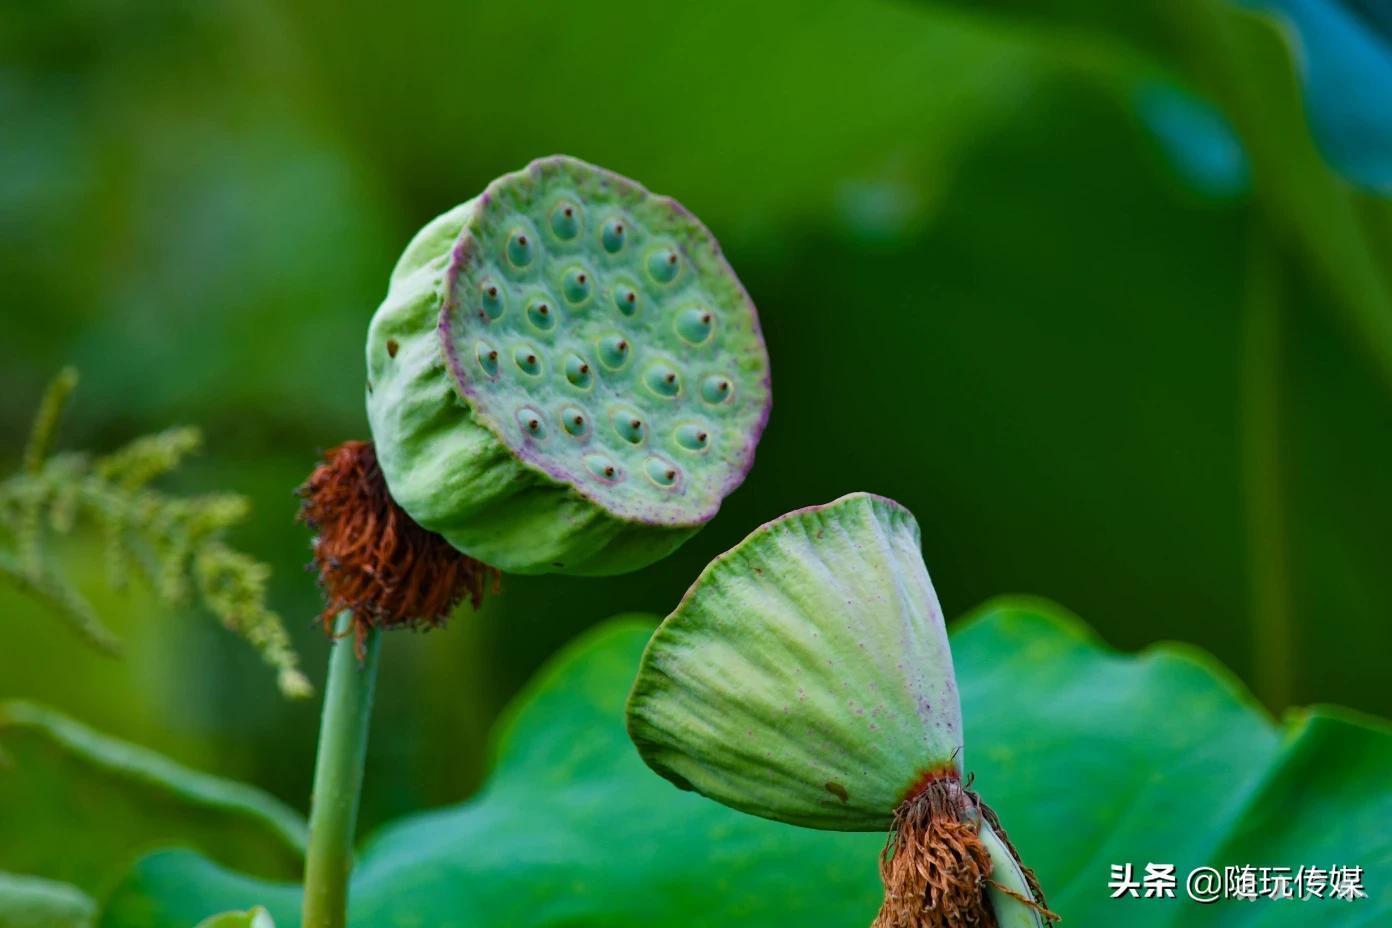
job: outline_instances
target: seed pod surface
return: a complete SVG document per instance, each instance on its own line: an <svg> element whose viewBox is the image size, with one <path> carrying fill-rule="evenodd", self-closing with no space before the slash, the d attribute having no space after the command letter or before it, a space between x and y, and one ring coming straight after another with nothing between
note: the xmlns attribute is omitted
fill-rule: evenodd
<svg viewBox="0 0 1392 928"><path fill-rule="evenodd" d="M388 296L371 323L368 346L368 411L380 463L393 497L415 520L478 560L512 572L618 573L662 558L709 520L747 472L770 407L768 361L754 306L707 229L680 205L620 176L565 156L553 156L497 180L478 197L431 222L411 242L393 274Z"/></svg>
<svg viewBox="0 0 1392 928"><path fill-rule="evenodd" d="M648 644L628 705L628 731L646 762L671 781L746 812L799 825L840 830L887 830L901 801L934 776L960 772L962 736L959 702L941 610L919 551L919 528L909 510L883 497L858 492L821 506L796 511L766 524L708 566Z"/></svg>

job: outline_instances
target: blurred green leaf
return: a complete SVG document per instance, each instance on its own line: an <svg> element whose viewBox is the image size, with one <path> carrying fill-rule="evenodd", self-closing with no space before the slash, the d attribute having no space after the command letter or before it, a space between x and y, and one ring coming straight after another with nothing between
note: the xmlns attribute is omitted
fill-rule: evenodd
<svg viewBox="0 0 1392 928"><path fill-rule="evenodd" d="M1135 93L1135 105L1142 120L1160 143L1172 165L1186 182L1205 195L1219 199L1239 197L1250 192L1251 177L1250 168L1240 140L1221 112L1210 103L1173 84L1156 81L1139 86Z"/></svg>
<svg viewBox="0 0 1392 928"><path fill-rule="evenodd" d="M147 750L104 736L52 710L24 702L0 703L0 823L0 867L63 880L99 897L107 891L138 856L160 846L183 845L196 848L222 862L274 879L298 875L305 838L305 824L297 814L254 788L189 770Z"/></svg>
<svg viewBox="0 0 1392 928"><path fill-rule="evenodd" d="M1237 131L1251 163L1255 194L1267 216L1332 294L1351 342L1366 352L1388 388L1392 388L1392 275L1385 260L1392 250L1392 201L1374 194L1388 191L1385 174L1392 174L1392 115L1383 103L1392 80L1392 55L1379 36L1336 0L1171 0L1161 3L1109 3L1096 0L991 0L983 5L956 3L979 11L984 7L1039 27L1062 54L1078 47L1080 31L1102 46L1115 82L1128 97L1142 101L1158 75L1180 79L1212 98ZM1374 181L1371 193L1353 190L1336 168L1348 168L1351 178ZM1165 131L1143 107L1141 116L1164 136ZM1192 157L1192 150L1172 148L1183 160ZM1299 32L1286 28L1294 20Z"/></svg>
<svg viewBox="0 0 1392 928"><path fill-rule="evenodd" d="M1295 716L1282 732L1268 720L1226 671L1192 648L1164 644L1135 657L1106 651L1076 619L1043 602L998 600L955 629L953 640L967 726L968 768L977 774L976 785L1000 813L1024 859L1035 866L1055 908L1074 926L1185 926L1250 913L1272 926L1307 925L1317 904L1321 926L1368 925L1392 913L1392 798L1385 786L1392 769L1392 732L1379 724L1319 710ZM883 837L802 830L743 815L674 788L645 769L623 732L623 703L651 626L627 618L583 636L540 673L501 726L497 764L490 784L470 803L417 816L382 830L360 854L351 904L353 925L510 926L843 926L868 923L879 903L876 861ZM1110 863L1198 865L1364 866L1370 898L1354 902L1231 903L1205 908L1185 900L1108 899ZM212 911L262 902L284 927L297 924L297 888L260 883L186 852L170 851L144 859L114 896L103 922L104 928L181 928Z"/></svg>
<svg viewBox="0 0 1392 928"><path fill-rule="evenodd" d="M0 872L0 928L90 928L95 924L97 913L96 903L76 887L42 878Z"/></svg>
<svg viewBox="0 0 1392 928"><path fill-rule="evenodd" d="M908 175L928 205L949 177L965 143L1008 117L1045 63L1030 39L899 2L801 4L784 0L750 4L727 0L696 6L618 0L590 10L562 0L543 0L522 7L482 3L424 3L404 6L391 37L360 27L330 0L296 0L285 15L320 37L315 62L336 91L323 105L371 157L432 188L425 199L437 211L478 191L493 176L545 153L564 151L633 176L655 191L672 194L700 215L723 238L746 235L775 254L782 225L829 213L838 192L826 180L884 173ZM438 62L451 55L459 35L469 35L471 73L508 76L461 106L458 88L439 79ZM531 66L518 67L516 36L529 35ZM595 50L597 66L580 68L588 49ZM394 73L390 86L373 76Z"/></svg>
<svg viewBox="0 0 1392 928"><path fill-rule="evenodd" d="M1326 157L1350 180L1385 194L1392 194L1392 109L1387 105L1392 96L1392 8L1375 0L1234 0L1243 6L1275 12L1295 30L1292 51L1298 61L1307 114Z"/></svg>
<svg viewBox="0 0 1392 928"><path fill-rule="evenodd" d="M1300 82L1305 120L1328 161L1348 180L1382 194L1392 193L1392 112L1385 103L1392 91L1392 7L1381 0L1176 0L1120 4L1097 0L986 0L971 6L1075 30L1080 26L1125 41L1155 56L1155 64L1186 71L1197 64L1197 76L1204 77L1205 67L1184 53L1231 32L1229 24L1246 11L1262 12L1283 34L1288 53L1280 70L1294 74ZM1244 57L1237 47L1232 65L1249 71L1252 89L1260 93L1284 92L1281 84L1272 84L1260 61Z"/></svg>
<svg viewBox="0 0 1392 928"><path fill-rule="evenodd" d="M923 212L948 180L964 142L1009 116L1039 64L1032 44L901 3L723 3L712 9L624 0L589 10L558 0L525 5L431 2L401 5L388 35L373 25L371 11L311 0L282 5L236 0L180 11L146 0L121 11L64 0L19 11L0 27L0 50L12 51L16 66L0 74L0 112L35 142L4 151L0 203L13 206L0 229L0 268L23 284L15 301L64 319L65 326L23 325L28 350L14 352L23 372L72 356L109 403L104 413L158 419L211 411L240 431L242 410L256 409L263 428L277 424L361 428L363 329L403 242L430 215L471 197L493 177L547 153L566 151L628 174L696 209L729 242L739 236L774 254L784 246L780 226L836 208L834 177L877 182L886 174L907 176ZM440 72L466 36L479 92L463 92ZM46 245L57 240L76 251L103 286L83 287ZM528 35L528 66L517 61L519 35Z"/></svg>
<svg viewBox="0 0 1392 928"><path fill-rule="evenodd" d="M1288 32L1272 17L1232 7L1224 0L1183 0L1173 6L1174 31L1183 39L1179 55L1189 62L1196 79L1211 89L1242 137L1252 161L1257 198L1280 237L1290 244L1331 294L1351 344L1365 351L1388 387L1392 387L1392 278L1386 258L1392 248L1392 201L1354 190L1327 162L1315 143L1301 95L1297 66L1301 54Z"/></svg>

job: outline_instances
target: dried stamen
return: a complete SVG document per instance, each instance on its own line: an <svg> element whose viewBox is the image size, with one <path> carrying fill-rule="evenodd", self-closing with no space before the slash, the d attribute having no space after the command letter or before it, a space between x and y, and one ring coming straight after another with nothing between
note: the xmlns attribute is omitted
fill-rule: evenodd
<svg viewBox="0 0 1392 928"><path fill-rule="evenodd" d="M303 499L299 518L315 531L313 568L317 569L326 604L321 619L327 633L332 630L335 616L344 609L351 610L359 650L368 627L397 627L428 628L442 625L458 603L467 597L475 609L480 607L486 586L496 594L501 576L498 571L457 551L440 536L421 527L391 499L371 442L351 441L329 451L298 492Z"/></svg>
<svg viewBox="0 0 1392 928"><path fill-rule="evenodd" d="M984 817L1019 863L1018 856L1001 831L994 813L953 774L935 778L899 806L881 858L880 870L885 889L884 902L871 928L996 928L998 919L986 894L992 871L991 855L978 834ZM1037 901L1020 900L1038 909L1047 920L1057 918L1043 907L1043 895L1030 869L1019 865Z"/></svg>

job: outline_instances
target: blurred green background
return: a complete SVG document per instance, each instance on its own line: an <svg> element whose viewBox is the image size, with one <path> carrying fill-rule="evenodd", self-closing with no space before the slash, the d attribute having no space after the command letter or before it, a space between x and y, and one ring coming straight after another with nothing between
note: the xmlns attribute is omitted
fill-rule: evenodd
<svg viewBox="0 0 1392 928"><path fill-rule="evenodd" d="M512 577L480 615L459 614L446 633L390 636L385 650L363 813L365 830L401 812L463 798L481 781L492 717L543 659L579 631L620 610L669 611L703 564L764 519L859 488L898 497L919 516L926 559L948 616L1005 591L1046 595L1074 609L1119 648L1178 638L1213 650L1272 705L1329 701L1391 716L1392 490L1392 214L1378 160L1348 161L1349 138L1311 135L1284 32L1219 0L956 4L922 2L505 3L19 0L0 17L0 424L4 462L13 464L44 382L65 362L84 377L59 446L102 450L175 422L203 427L208 449L165 486L247 493L256 510L234 541L276 568L272 604L289 620L312 677L321 682L325 643L310 623L319 606L292 492L325 446L367 434L362 400L364 331L398 253L419 225L534 157L564 150L678 197L712 227L759 306L773 364L775 408L752 475L709 527L669 560L632 576L600 580ZM79 538L62 557L128 646L120 662L93 653L31 603L0 590L0 695L44 700L98 727L306 805L318 704L283 702L251 650L196 611L172 615L138 593L106 592L94 546ZM1376 48L1392 44L1374 6L1326 1L1361 22ZM1317 82L1304 100L1321 132Z"/></svg>

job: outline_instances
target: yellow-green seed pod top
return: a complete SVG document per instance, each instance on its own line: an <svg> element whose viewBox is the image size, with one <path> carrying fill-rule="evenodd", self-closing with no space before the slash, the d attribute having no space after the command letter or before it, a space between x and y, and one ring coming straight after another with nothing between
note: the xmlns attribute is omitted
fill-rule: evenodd
<svg viewBox="0 0 1392 928"><path fill-rule="evenodd" d="M410 243L393 274L388 295L371 322L368 343L368 414L382 470L393 497L411 517L469 555L508 572L602 574L637 569L666 555L706 523L749 470L771 403L768 360L754 306L708 230L679 204L611 172L558 155L496 180L481 195L431 222Z"/></svg>

